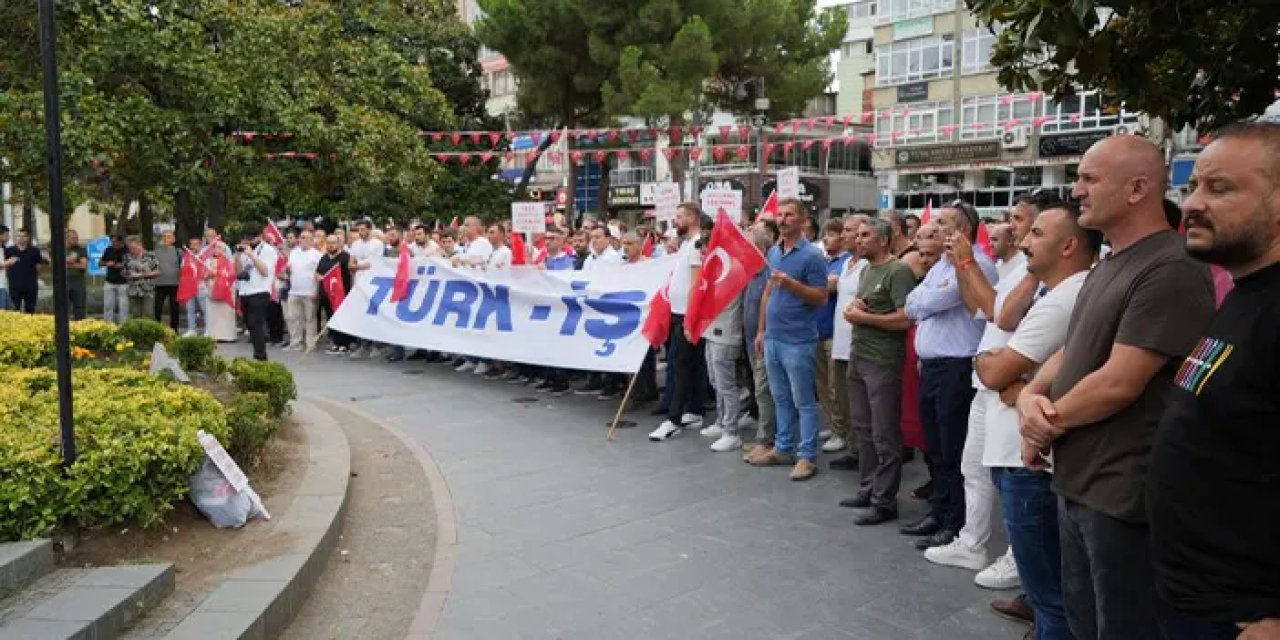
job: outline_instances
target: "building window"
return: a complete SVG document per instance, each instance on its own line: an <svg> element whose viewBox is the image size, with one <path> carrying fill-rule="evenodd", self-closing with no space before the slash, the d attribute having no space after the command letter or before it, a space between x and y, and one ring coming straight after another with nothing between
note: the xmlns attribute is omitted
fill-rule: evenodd
<svg viewBox="0 0 1280 640"><path fill-rule="evenodd" d="M1037 114L1038 102L1028 94L1010 94L964 97L961 102L960 140L978 140L996 138L1012 120L1019 126L1032 125Z"/></svg>
<svg viewBox="0 0 1280 640"><path fill-rule="evenodd" d="M914 103L894 106L878 113L875 128L877 147L897 146L946 142L953 139L954 120L953 103L948 101Z"/></svg>
<svg viewBox="0 0 1280 640"><path fill-rule="evenodd" d="M849 26L851 27L855 26L855 22L872 18L876 15L877 2L874 0L863 0L846 6Z"/></svg>
<svg viewBox="0 0 1280 640"><path fill-rule="evenodd" d="M904 83L948 76L954 72L954 41L952 35L944 35L912 39L876 46L876 87L891 86Z"/></svg>
<svg viewBox="0 0 1280 640"><path fill-rule="evenodd" d="M957 4L957 0L879 0L875 17L876 24L883 24L954 10Z"/></svg>
<svg viewBox="0 0 1280 640"><path fill-rule="evenodd" d="M962 74L972 74L990 72L993 68L990 63L992 51L997 35L987 28L978 28L965 30L962 37Z"/></svg>
<svg viewBox="0 0 1280 640"><path fill-rule="evenodd" d="M1126 112L1122 106L1105 110L1096 91L1088 91L1064 98L1061 102L1046 98L1043 107L1044 120L1040 131L1048 134L1055 133L1107 129L1123 124L1134 124L1138 122L1137 114Z"/></svg>

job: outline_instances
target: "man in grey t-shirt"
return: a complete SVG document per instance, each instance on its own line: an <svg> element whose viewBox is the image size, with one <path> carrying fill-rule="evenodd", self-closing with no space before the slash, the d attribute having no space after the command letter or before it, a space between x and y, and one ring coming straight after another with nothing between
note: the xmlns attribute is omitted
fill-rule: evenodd
<svg viewBox="0 0 1280 640"><path fill-rule="evenodd" d="M165 231L161 238L161 245L155 249L154 254L159 266L159 276L155 279L154 296L154 317L155 321L161 321L162 312L167 304L169 311L169 326L176 332L178 327L179 309L177 294L181 269L181 251L176 245L174 231Z"/></svg>

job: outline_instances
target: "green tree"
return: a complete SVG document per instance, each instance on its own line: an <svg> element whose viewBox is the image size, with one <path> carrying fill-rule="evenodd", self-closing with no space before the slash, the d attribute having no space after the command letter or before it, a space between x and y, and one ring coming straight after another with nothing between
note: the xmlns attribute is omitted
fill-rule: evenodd
<svg viewBox="0 0 1280 640"><path fill-rule="evenodd" d="M966 4L983 22L1003 28L993 49L992 63L998 67L1000 83L1013 90L1042 90L1060 97L1078 89L1099 90L1105 101L1125 103L1127 109L1159 117L1179 128L1185 124L1208 129L1261 112L1274 101L1280 49L1280 3L1254 0L1079 0L1052 2L1035 0L966 0Z"/></svg>

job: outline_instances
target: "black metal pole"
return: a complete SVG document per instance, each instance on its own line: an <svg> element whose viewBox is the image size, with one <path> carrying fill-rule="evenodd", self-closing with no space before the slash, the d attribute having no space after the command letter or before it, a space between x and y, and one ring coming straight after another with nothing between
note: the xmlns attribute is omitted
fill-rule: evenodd
<svg viewBox="0 0 1280 640"><path fill-rule="evenodd" d="M64 468L70 466L76 459L72 395L66 258L59 95L56 59L56 32L54 0L39 0L40 45L43 74L49 196L51 259L53 265L55 352L62 454Z"/></svg>

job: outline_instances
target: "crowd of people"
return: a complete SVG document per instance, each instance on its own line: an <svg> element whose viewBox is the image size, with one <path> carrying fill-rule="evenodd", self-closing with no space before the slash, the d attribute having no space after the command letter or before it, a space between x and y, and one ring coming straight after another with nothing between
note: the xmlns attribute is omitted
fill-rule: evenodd
<svg viewBox="0 0 1280 640"><path fill-rule="evenodd" d="M679 255L669 283L670 339L650 350L634 382L632 402L655 404L651 441L663 442L695 429L717 453L740 451L751 467L790 466L789 479L804 482L819 472L819 452L833 454L827 468L848 474L850 523L865 528L898 520L903 465L919 453L928 467L929 481L909 494L930 504L926 517L901 527L927 562L973 571L980 587L1023 590L1016 598L991 603L997 613L1032 623L1036 639L1280 639L1279 467L1271 460L1280 438L1280 124L1246 123L1221 132L1197 159L1190 196L1179 207L1165 199L1167 172L1160 149L1138 136L1114 136L1098 142L1083 156L1070 201L1033 191L986 228L971 204L952 201L925 220L891 211L829 220L819 229L803 202L782 199L777 214L743 227L767 264L695 343L683 326L711 220L694 204L682 204L668 233L591 221L572 231L555 222L529 243L511 242L507 225L467 217L457 229L356 223L350 235L308 225L287 229L279 247L263 241L262 229L250 224L233 247L211 229L187 247L210 260L209 278L187 305L188 332L236 340L236 310L210 297L217 252L235 263L243 321L257 357L266 359L268 343L296 350L315 347L332 306L320 288L321 277L336 269L348 291L380 260L408 252L475 269L587 270L668 255ZM529 386L541 392L619 398L628 378L379 345L329 329L326 354L449 363L457 372ZM176 329L174 237L165 233L161 250L146 252L136 240L116 238L106 256L109 320L167 310ZM5 261L12 304L26 306L25 243L21 234ZM1007 549L990 548L996 537L1008 538Z"/></svg>

